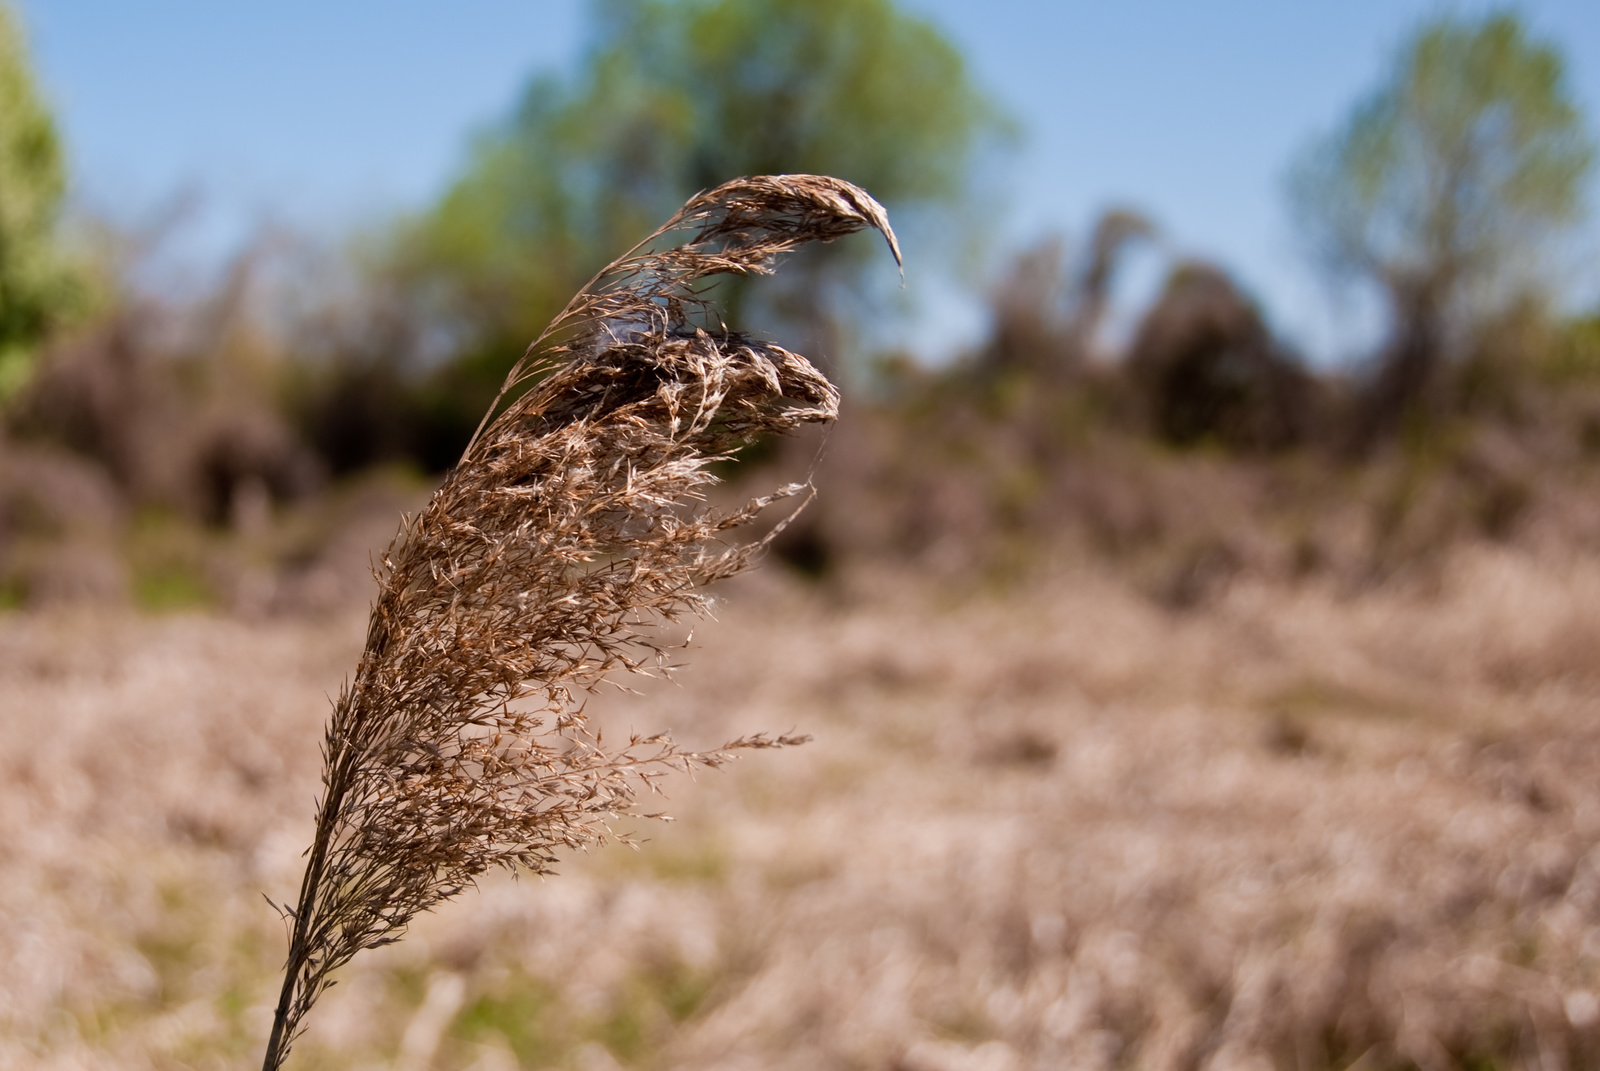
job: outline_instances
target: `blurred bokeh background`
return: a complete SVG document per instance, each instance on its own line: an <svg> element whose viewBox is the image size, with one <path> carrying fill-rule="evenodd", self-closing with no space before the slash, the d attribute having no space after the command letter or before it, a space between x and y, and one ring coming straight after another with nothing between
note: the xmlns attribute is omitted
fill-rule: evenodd
<svg viewBox="0 0 1600 1071"><path fill-rule="evenodd" d="M596 698L595 715L702 745L757 729L813 732L815 743L667 788L676 822L570 862L548 883L496 877L347 972L292 1059L304 1068L817 1068L948 1071L1054 1068L1582 1068L1600 1065L1600 12L1591 0L1523 4L960 4L950 0L563 0L541 4L139 5L0 1L0 963L0 1067L241 1068L260 1061L285 938L262 896L290 897L309 832L326 702L359 656L374 556L457 456L513 361L574 290L697 191L742 174L820 171L858 182L886 204L907 251L905 281L866 235L798 254L775 279L720 287L726 319L808 353L845 388L845 416L828 433L757 444L724 473L728 496L812 473L820 491L758 573L728 585L676 685Z"/></svg>

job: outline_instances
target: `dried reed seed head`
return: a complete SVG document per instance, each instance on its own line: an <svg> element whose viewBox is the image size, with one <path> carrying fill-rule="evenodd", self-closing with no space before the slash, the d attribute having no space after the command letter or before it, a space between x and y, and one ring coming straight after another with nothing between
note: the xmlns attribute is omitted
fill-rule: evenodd
<svg viewBox="0 0 1600 1071"><path fill-rule="evenodd" d="M692 198L680 211L626 255L604 268L548 326L508 377L501 395L543 377L575 356L599 354L640 337L657 342L693 331L696 314L717 323L713 309L694 284L714 275L770 274L778 257L806 242L833 240L869 227L883 234L898 265L902 265L900 248L881 205L857 186L824 176L788 175L736 179ZM658 248L669 235L690 235L679 244Z"/></svg>
<svg viewBox="0 0 1600 1071"><path fill-rule="evenodd" d="M719 241L727 243L729 256L759 255L773 243L787 243L785 249L810 241L829 241L869 227L883 233L897 264L903 267L901 252L882 205L854 185L816 176L762 176L734 181L690 200L680 214L683 227L698 227L693 243L697 247ZM768 270L769 260L748 270Z"/></svg>
<svg viewBox="0 0 1600 1071"><path fill-rule="evenodd" d="M704 504L710 465L759 435L836 418L838 391L809 361L776 345L705 323L713 310L693 284L711 274L769 272L776 257L807 241L827 241L871 226L884 234L898 262L900 253L881 206L851 184L816 175L739 179L697 196L637 249L612 264L578 294L519 362L465 453L420 515L406 523L382 559L379 589L359 670L336 703L326 738L325 792L294 920L286 978L265 1067L277 1067L332 970L361 950L398 940L415 914L448 899L494 865L548 871L558 848L580 848L613 836L609 823L671 767L717 766L736 750L798 744L804 737L756 735L705 753L680 752L665 734L632 740L612 752L587 727L576 694L596 687L612 672L667 672L670 642L651 633L656 624L705 609L699 587L746 568L766 541L730 543L726 537L776 501L806 490L791 484L724 514ZM686 232L690 240L656 251L665 236Z"/></svg>

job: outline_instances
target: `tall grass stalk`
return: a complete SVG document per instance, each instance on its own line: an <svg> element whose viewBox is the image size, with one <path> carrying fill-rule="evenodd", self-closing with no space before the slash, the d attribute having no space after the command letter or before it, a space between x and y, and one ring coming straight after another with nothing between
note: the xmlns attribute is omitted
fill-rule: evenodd
<svg viewBox="0 0 1600 1071"><path fill-rule="evenodd" d="M580 848L614 836L608 824L671 767L717 766L738 749L784 746L804 738L758 735L736 739L711 752L681 752L667 736L633 737L613 751L586 724L580 697L614 672L665 671L671 645L654 627L705 610L702 586L745 569L766 540L728 540L775 501L803 494L807 486L788 485L726 513L705 504L710 465L760 435L836 418L839 393L804 357L722 326L703 291L712 276L771 273L777 257L801 244L874 228L900 253L882 206L851 184L816 175L739 179L692 198L668 223L585 285L515 367L461 459L420 515L406 520L378 566L379 591L359 666L336 703L326 734L324 784L302 886L294 906L280 908L293 927L283 985L262 1067L280 1068L331 973L359 952L399 940L416 914L454 896L493 866L547 873L559 848Z"/></svg>

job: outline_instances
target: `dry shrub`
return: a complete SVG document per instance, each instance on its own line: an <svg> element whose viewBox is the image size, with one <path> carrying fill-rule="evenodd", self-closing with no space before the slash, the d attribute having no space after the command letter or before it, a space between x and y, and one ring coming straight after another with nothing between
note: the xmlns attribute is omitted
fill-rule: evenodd
<svg viewBox="0 0 1600 1071"><path fill-rule="evenodd" d="M241 253L213 290L187 300L146 293L128 281L112 307L89 328L58 341L6 415L15 436L67 450L103 466L130 504L162 506L212 525L232 524L243 499L264 495L277 502L299 501L316 489L322 479L319 465L277 410L273 348L264 337L251 304L267 249L253 246ZM141 261L157 255L154 246L129 253L123 274L136 278Z"/></svg>
<svg viewBox="0 0 1600 1071"><path fill-rule="evenodd" d="M84 601L97 602L125 598L128 584L125 567L114 544L126 521L126 505L114 484L100 468L73 455L0 441L0 606L35 606Z"/></svg>
<svg viewBox="0 0 1600 1071"><path fill-rule="evenodd" d="M774 502L805 490L794 484L724 514L703 505L711 465L762 434L835 419L839 395L802 356L717 325L699 291L709 277L769 273L776 258L799 245L875 227L899 254L881 206L851 184L811 175L737 179L700 196L578 294L517 365L465 453L419 516L406 523L381 560L380 587L359 669L336 704L326 738L325 785L301 891L293 908L289 960L264 1066L277 1068L332 972L359 952L397 941L417 914L460 892L493 866L546 873L558 848L576 848L607 839L610 819L633 808L636 793L669 766L719 765L735 749L783 746L799 738L744 735L709 753L680 752L666 736L632 737L614 752L587 728L579 696L598 687L610 673L666 671L671 646L656 627L707 609L700 587L744 570L763 542L716 546ZM656 248L671 235L687 236L678 246Z"/></svg>
<svg viewBox="0 0 1600 1071"><path fill-rule="evenodd" d="M1354 462L1311 444L1282 452L1164 445L1121 423L1114 384L1090 376L1065 385L1025 376L984 381L965 368L904 382L903 397L850 410L831 438L818 478L823 492L802 526L803 542L783 548L848 586L900 568L964 586L1037 577L1064 563L1093 563L1131 579L1164 606L1192 610L1244 578L1293 584L1327 578L1352 591L1397 579L1426 586L1437 584L1439 563L1454 549L1507 544L1556 561L1600 549L1599 471L1584 428L1596 426L1594 400L1582 394L1541 403L1544 417L1523 427L1477 419L1439 426L1418 441Z"/></svg>
<svg viewBox="0 0 1600 1071"><path fill-rule="evenodd" d="M1256 309L1224 271L1206 263L1184 263L1173 269L1159 298L1146 314L1126 356L1126 371L1153 435L1175 444L1213 443L1242 451L1280 450L1306 442L1315 430L1316 381L1275 340Z"/></svg>
<svg viewBox="0 0 1600 1071"><path fill-rule="evenodd" d="M1090 375L1098 347L1097 337L1110 303L1112 283L1121 259L1131 244L1154 234L1154 226L1140 214L1125 208L1105 211L1096 222L1087 249L1069 279L1064 260L1064 244L1058 239L1046 239L1019 255L995 291L992 335L976 356L977 371L984 380L1017 373L1055 383Z"/></svg>
<svg viewBox="0 0 1600 1071"><path fill-rule="evenodd" d="M1577 368L1557 375L1538 361L1556 342L1486 332L1476 358L1449 370L1450 404L1416 417L1403 436L1355 456L1347 449L1361 405L1357 378L1303 367L1225 272L1207 263L1178 264L1119 361L1097 360L1090 331L1097 303L1087 280L1065 286L1060 248L1047 243L1022 257L995 297L993 334L982 348L942 369L887 364L879 397L848 411L827 452L819 507L783 549L809 572L866 575L909 563L953 581L1034 575L1063 560L1092 560L1126 572L1163 603L1185 609L1205 601L1242 575L1296 581L1323 574L1354 588L1402 575L1430 582L1440 553L1479 542L1509 542L1572 553L1600 546L1593 492L1600 449L1600 395Z"/></svg>

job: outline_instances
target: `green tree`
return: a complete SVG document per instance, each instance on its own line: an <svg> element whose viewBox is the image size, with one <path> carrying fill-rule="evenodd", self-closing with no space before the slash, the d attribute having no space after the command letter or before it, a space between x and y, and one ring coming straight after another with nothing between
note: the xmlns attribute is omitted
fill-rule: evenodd
<svg viewBox="0 0 1600 1071"><path fill-rule="evenodd" d="M0 402L9 396L28 378L36 345L73 307L81 289L59 253L55 230L65 185L65 172L54 122L35 87L21 31L11 10L0 2Z"/></svg>
<svg viewBox="0 0 1600 1071"><path fill-rule="evenodd" d="M1297 166L1291 188L1299 220L1331 264L1377 283L1391 310L1392 335L1371 391L1365 429L1369 436L1393 431L1405 414L1426 401L1446 354L1497 309L1536 285L1552 240L1582 217L1582 187L1595 153L1565 79L1562 56L1554 46L1530 39L1517 15L1501 13L1479 19L1441 18L1423 24L1402 49L1387 80L1355 107L1340 129L1311 147Z"/></svg>
<svg viewBox="0 0 1600 1071"><path fill-rule="evenodd" d="M429 338L454 357L450 394L439 403L470 424L524 345L592 272L648 232L688 195L739 175L785 172L826 173L860 184L894 209L952 203L962 195L984 137L1005 129L996 111L973 86L959 52L931 24L898 11L891 0L600 0L593 9L593 43L575 76L534 78L511 116L480 135L458 180L431 210L404 226L386 268L434 326ZM821 248L792 264L784 284L765 285L757 300L742 286L723 299L734 323L748 314L812 319L819 311L838 312L849 299L862 247L849 242Z"/></svg>

